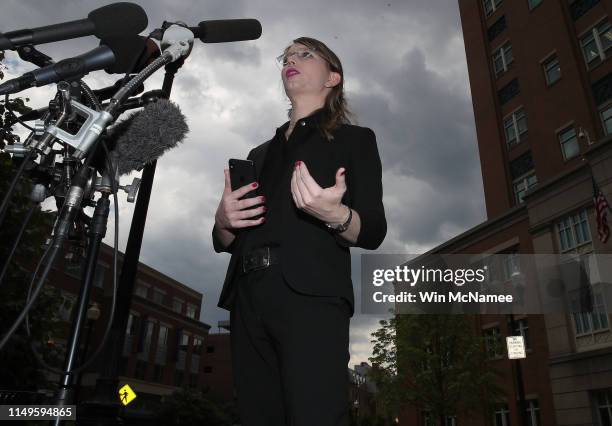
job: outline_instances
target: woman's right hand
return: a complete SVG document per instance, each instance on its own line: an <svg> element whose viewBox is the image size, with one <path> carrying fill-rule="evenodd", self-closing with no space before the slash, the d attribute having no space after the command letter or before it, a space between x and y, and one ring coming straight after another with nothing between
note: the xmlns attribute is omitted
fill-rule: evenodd
<svg viewBox="0 0 612 426"><path fill-rule="evenodd" d="M241 200L239 199L259 186L255 181L232 191L229 169L224 169L225 179L225 185L222 197L215 215L215 222L219 228L231 231L235 229L248 227L258 225L265 221L265 216L255 220L250 218L266 212L266 207L261 203L265 202L265 196L258 196ZM261 204L263 205L255 208L250 207Z"/></svg>

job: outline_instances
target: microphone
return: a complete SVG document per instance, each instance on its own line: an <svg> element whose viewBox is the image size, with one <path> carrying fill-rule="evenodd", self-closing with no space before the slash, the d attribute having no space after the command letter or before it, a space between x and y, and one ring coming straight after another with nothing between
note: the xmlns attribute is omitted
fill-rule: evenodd
<svg viewBox="0 0 612 426"><path fill-rule="evenodd" d="M200 22L197 27L191 27L190 29L194 34L195 37L200 39L203 43L216 43L241 41L258 39L261 35L262 29L260 22L255 19L233 19L231 20L212 20Z"/></svg>
<svg viewBox="0 0 612 426"><path fill-rule="evenodd" d="M189 130L185 117L178 106L174 103L166 99L160 99L147 105L140 111L133 113L126 119L116 124L107 130L108 138L116 141L114 150L110 153L112 161L117 167L118 174L123 175L142 168L147 164L159 158L165 152L182 142Z"/></svg>
<svg viewBox="0 0 612 426"><path fill-rule="evenodd" d="M131 72L137 60L145 47L144 38L136 36L128 37L112 37L102 43L105 43L90 51L76 57L62 60L56 63L27 73L20 77L9 80L0 85L0 95L16 93L28 88L41 86L76 77L80 77L92 71L104 69L110 73L120 73Z"/></svg>
<svg viewBox="0 0 612 426"><path fill-rule="evenodd" d="M21 46L33 44L35 45L92 35L102 39L115 36L135 35L146 29L148 22L147 16L142 7L136 4L125 2L120 2L101 7L89 13L87 18L58 24L30 29L17 30L0 35L0 50L15 50Z"/></svg>

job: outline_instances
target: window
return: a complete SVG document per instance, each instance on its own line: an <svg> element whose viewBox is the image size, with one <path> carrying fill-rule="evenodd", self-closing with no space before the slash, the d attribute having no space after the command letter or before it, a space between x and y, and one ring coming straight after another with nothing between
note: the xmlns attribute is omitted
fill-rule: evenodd
<svg viewBox="0 0 612 426"><path fill-rule="evenodd" d="M534 171L532 171L529 173L524 175L513 181L513 185L516 203L519 204L523 202L523 198L528 189L529 189L537 184L537 178Z"/></svg>
<svg viewBox="0 0 612 426"><path fill-rule="evenodd" d="M65 263L64 270L66 274L78 280L82 280L83 276L83 269L85 264L84 260L79 260L78 262L72 261L68 261ZM94 286L99 288L103 287L105 273L105 267L99 264L97 264L93 282Z"/></svg>
<svg viewBox="0 0 612 426"><path fill-rule="evenodd" d="M433 417L429 411L424 411L423 413L424 421L424 425L427 426L437 426L438 422L436 418ZM446 416L444 422L444 426L455 426L457 425L456 416Z"/></svg>
<svg viewBox="0 0 612 426"><path fill-rule="evenodd" d="M505 403L497 406L494 411L494 422L495 426L511 426L510 422L508 405Z"/></svg>
<svg viewBox="0 0 612 426"><path fill-rule="evenodd" d="M562 151L564 160L567 160L572 158L579 154L579 147L575 128L572 126L570 126L558 133L558 136Z"/></svg>
<svg viewBox="0 0 612 426"><path fill-rule="evenodd" d="M128 356L132 353L134 336L136 336L138 328L138 317L131 313L130 312L128 320L126 327L125 338L123 350L123 355Z"/></svg>
<svg viewBox="0 0 612 426"><path fill-rule="evenodd" d="M135 293L136 295L141 297L143 298L147 298L148 296L148 286L144 285L146 284L138 283L136 286Z"/></svg>
<svg viewBox="0 0 612 426"><path fill-rule="evenodd" d="M162 365L166 364L167 350L168 337L169 327L164 325L160 325L159 327L157 347L155 356L155 360L156 364Z"/></svg>
<svg viewBox="0 0 612 426"><path fill-rule="evenodd" d="M527 130L527 122L526 113L522 107L514 112L504 119L504 129L506 140L507 146L509 148L521 141L521 137L525 138L524 137Z"/></svg>
<svg viewBox="0 0 612 426"><path fill-rule="evenodd" d="M212 373L212 366L205 366L204 369L204 373Z"/></svg>
<svg viewBox="0 0 612 426"><path fill-rule="evenodd" d="M601 110L600 109L600 114L604 130L605 135L612 134L612 104L610 104L606 106Z"/></svg>
<svg viewBox="0 0 612 426"><path fill-rule="evenodd" d="M509 66L513 61L512 50L512 46L510 42L506 42L506 43L496 50L493 55L493 61L496 77L502 73L507 71Z"/></svg>
<svg viewBox="0 0 612 426"><path fill-rule="evenodd" d="M500 4L501 4L502 0L483 0L484 10L485 10L485 14L487 17L491 15L498 9Z"/></svg>
<svg viewBox="0 0 612 426"><path fill-rule="evenodd" d="M486 349L489 357L492 358L498 358L503 355L502 348L502 342L500 330L501 329L497 326L491 327L484 330L485 342Z"/></svg>
<svg viewBox="0 0 612 426"><path fill-rule="evenodd" d="M539 404L537 399L526 400L527 408L526 407L527 415L527 426L539 426L540 424Z"/></svg>
<svg viewBox="0 0 612 426"><path fill-rule="evenodd" d="M609 50L612 46L612 27L608 21L604 21L591 29L583 36L580 41L584 57L588 68L591 68L597 65L606 59L610 54Z"/></svg>
<svg viewBox="0 0 612 426"><path fill-rule="evenodd" d="M144 328L144 335L142 338L142 351L138 355L139 359L148 360L149 355L151 346L151 342L153 331L155 324L151 321L146 321Z"/></svg>
<svg viewBox="0 0 612 426"><path fill-rule="evenodd" d="M542 3L542 0L528 0L528 5L530 10L531 10L538 6Z"/></svg>
<svg viewBox="0 0 612 426"><path fill-rule="evenodd" d="M193 349L193 353L199 355L202 353L203 341L203 339L199 337L194 337Z"/></svg>
<svg viewBox="0 0 612 426"><path fill-rule="evenodd" d="M576 335L590 334L599 331L609 329L609 325L608 314L602 293L598 291L593 291L593 305L591 311L583 311L580 304L581 300L580 294L575 294L572 298L572 314L576 331Z"/></svg>
<svg viewBox="0 0 612 426"><path fill-rule="evenodd" d="M595 391L595 397L598 415L599 415L599 424L603 426L612 426L612 389L604 389Z"/></svg>
<svg viewBox="0 0 612 426"><path fill-rule="evenodd" d="M547 85L551 85L557 81L561 78L561 73L560 64L557 56L553 56L545 61L543 65L544 72Z"/></svg>
<svg viewBox="0 0 612 426"><path fill-rule="evenodd" d="M525 344L525 350L531 350L531 344L529 331L528 322L527 318L523 318L515 321L515 329L513 330L513 334L522 336L524 340Z"/></svg>
<svg viewBox="0 0 612 426"><path fill-rule="evenodd" d="M575 249L592 241L591 240L586 208L577 213L569 215L561 219L557 224L557 228L561 252L567 252Z"/></svg>
<svg viewBox="0 0 612 426"><path fill-rule="evenodd" d="M183 300L175 297L174 296L173 301L172 309L176 312L180 314L182 314L184 302Z"/></svg>
<svg viewBox="0 0 612 426"><path fill-rule="evenodd" d="M506 103L516 96L520 91L518 79L514 79L506 85L499 90L498 91L498 96L499 100L502 105Z"/></svg>
<svg viewBox="0 0 612 426"><path fill-rule="evenodd" d="M195 319L196 315L196 309L197 309L195 305L188 303L187 306L187 316L190 318Z"/></svg>
<svg viewBox="0 0 612 426"><path fill-rule="evenodd" d="M63 321L70 321L72 312L76 301L76 296L66 292L62 291L61 294L61 302L59 308L59 318Z"/></svg>
<svg viewBox="0 0 612 426"><path fill-rule="evenodd" d="M501 16L499 19L488 28L487 33L488 39L490 43L493 39L494 39L505 30L507 25L506 22L505 16Z"/></svg>
<svg viewBox="0 0 612 426"><path fill-rule="evenodd" d="M153 297L153 301L158 304L163 305L165 300L166 293L165 291L158 288L154 288Z"/></svg>
<svg viewBox="0 0 612 426"><path fill-rule="evenodd" d="M585 14L594 6L600 1L598 0L574 0L570 5L570 10L573 20L577 20Z"/></svg>

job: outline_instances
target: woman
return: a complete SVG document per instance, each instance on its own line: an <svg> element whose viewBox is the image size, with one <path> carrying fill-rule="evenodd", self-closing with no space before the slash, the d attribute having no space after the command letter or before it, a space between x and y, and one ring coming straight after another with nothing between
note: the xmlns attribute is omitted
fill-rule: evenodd
<svg viewBox="0 0 612 426"><path fill-rule="evenodd" d="M339 59L323 42L302 36L292 42L278 58L282 66L282 81L291 105L288 122L277 128L274 138L253 149L248 156L256 164L257 181L231 191L229 169L225 169L225 188L216 215L212 235L215 252L226 251L232 254L218 306L230 310L230 323L234 382L243 426L325 426L348 425L348 375L350 318L354 312L349 246L375 249L383 242L387 227L382 199L381 164L374 133L371 129L350 124L343 88L343 70ZM258 186L261 194L252 198L241 198Z"/></svg>

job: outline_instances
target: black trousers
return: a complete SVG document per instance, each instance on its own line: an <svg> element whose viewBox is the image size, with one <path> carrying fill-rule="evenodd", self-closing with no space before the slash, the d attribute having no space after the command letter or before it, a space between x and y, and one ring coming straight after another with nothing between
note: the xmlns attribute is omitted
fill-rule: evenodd
<svg viewBox="0 0 612 426"><path fill-rule="evenodd" d="M315 296L298 293L291 288L283 278L280 265L275 264L263 269L255 270L237 277L237 296L230 314L232 363L234 380L242 426L348 426L348 378L350 307L344 299L339 297Z"/></svg>

